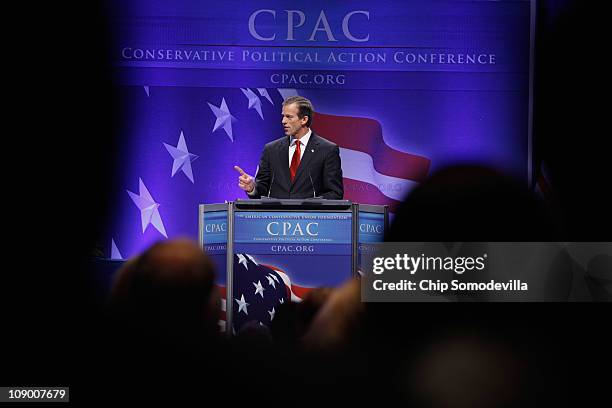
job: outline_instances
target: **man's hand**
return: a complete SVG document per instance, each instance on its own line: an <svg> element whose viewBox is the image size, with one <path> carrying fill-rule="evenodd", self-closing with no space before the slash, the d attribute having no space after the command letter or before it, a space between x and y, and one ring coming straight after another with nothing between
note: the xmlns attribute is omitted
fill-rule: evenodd
<svg viewBox="0 0 612 408"><path fill-rule="evenodd" d="M234 166L234 169L240 173L239 180L239 187L248 193L252 193L255 187L255 179L251 176L246 173L238 166Z"/></svg>

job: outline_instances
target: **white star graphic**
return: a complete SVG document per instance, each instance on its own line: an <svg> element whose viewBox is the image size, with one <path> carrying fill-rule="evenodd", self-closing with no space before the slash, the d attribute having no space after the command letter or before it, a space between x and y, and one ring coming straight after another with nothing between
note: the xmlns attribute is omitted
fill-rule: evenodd
<svg viewBox="0 0 612 408"><path fill-rule="evenodd" d="M255 265L259 265L251 255L247 254L245 254L247 258L248 257Z"/></svg>
<svg viewBox="0 0 612 408"><path fill-rule="evenodd" d="M253 284L255 287L255 295L260 294L263 299L264 295L263 293L264 289L261 283L261 281L259 281L256 283L253 282Z"/></svg>
<svg viewBox="0 0 612 408"><path fill-rule="evenodd" d="M269 276L270 276L278 283L279 281L277 277L275 275L269 274Z"/></svg>
<svg viewBox="0 0 612 408"><path fill-rule="evenodd" d="M248 262L243 254L237 254L237 256L239 259L239 264L243 264L246 270L247 269L248 271Z"/></svg>
<svg viewBox="0 0 612 408"><path fill-rule="evenodd" d="M240 88L243 93L248 99L248 108L251 109L255 109L258 113L262 120L263 119L265 118L263 116L261 102L259 98L254 92L247 88Z"/></svg>
<svg viewBox="0 0 612 408"><path fill-rule="evenodd" d="M274 306L271 311L268 311L268 313L270 314L270 318L271 322L273 320L275 315L275 311Z"/></svg>
<svg viewBox="0 0 612 408"><path fill-rule="evenodd" d="M143 86L145 92L148 98L149 96L150 98L150 87L148 86Z"/></svg>
<svg viewBox="0 0 612 408"><path fill-rule="evenodd" d="M298 96L298 93L296 89L286 88L278 88L277 90L281 96L283 100L287 99L289 97L294 96Z"/></svg>
<svg viewBox="0 0 612 408"><path fill-rule="evenodd" d="M111 255L110 259L115 260L122 260L123 258L114 240L115 239L111 239Z"/></svg>
<svg viewBox="0 0 612 408"><path fill-rule="evenodd" d="M152 225L167 239L167 236L161 216L158 209L160 204L155 201L141 179L139 179L139 193L138 195L128 190L126 190L135 204L141 212L141 219L143 234L150 223Z"/></svg>
<svg viewBox="0 0 612 408"><path fill-rule="evenodd" d="M191 163L196 160L199 156L196 155L189 152L186 144L183 132L181 131L178 143L176 147L175 147L166 143L163 143L167 150L174 160L172 169L171 178L175 175L178 170L182 171L193 184L194 181Z"/></svg>
<svg viewBox="0 0 612 408"><path fill-rule="evenodd" d="M274 289L275 287L275 282L270 275L266 276L267 280L268 278L269 285L271 285Z"/></svg>
<svg viewBox="0 0 612 408"><path fill-rule="evenodd" d="M265 88L257 88L258 91L260 95L264 97L273 105L275 105L274 104L270 96Z"/></svg>
<svg viewBox="0 0 612 408"><path fill-rule="evenodd" d="M238 304L239 310L238 308L238 312L239 314L242 310L247 316L248 314L247 308L250 304L245 301L244 296L245 295L241 295L241 299L235 299L235 300Z"/></svg>
<svg viewBox="0 0 612 408"><path fill-rule="evenodd" d="M284 300L282 297L279 301L280 304L284 304Z"/></svg>
<svg viewBox="0 0 612 408"><path fill-rule="evenodd" d="M216 121L213 130L213 132L222 127L232 142L234 141L233 136L231 123L238 121L230 112L228 108L224 98L222 98L222 104L218 107L208 102L209 107L213 112L216 118Z"/></svg>

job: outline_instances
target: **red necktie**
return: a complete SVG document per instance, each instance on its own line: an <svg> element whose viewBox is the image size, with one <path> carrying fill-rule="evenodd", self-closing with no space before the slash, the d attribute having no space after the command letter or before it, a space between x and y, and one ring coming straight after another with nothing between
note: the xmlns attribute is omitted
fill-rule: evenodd
<svg viewBox="0 0 612 408"><path fill-rule="evenodd" d="M296 147L291 163L290 168L291 182L293 182L295 178L300 162L301 151L300 146L301 144L299 140L296 140Z"/></svg>

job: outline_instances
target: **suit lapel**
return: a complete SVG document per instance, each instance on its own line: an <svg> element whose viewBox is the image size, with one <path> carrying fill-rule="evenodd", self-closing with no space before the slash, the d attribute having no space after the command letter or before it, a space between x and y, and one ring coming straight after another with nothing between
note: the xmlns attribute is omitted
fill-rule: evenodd
<svg viewBox="0 0 612 408"><path fill-rule="evenodd" d="M280 164L280 174L276 175L278 182L281 183L281 180L285 179L287 181L287 185L291 185L289 163L288 159L289 155L289 139L290 138L286 137L281 144L278 152L279 156Z"/></svg>
<svg viewBox="0 0 612 408"><path fill-rule="evenodd" d="M302 174L305 172L309 165L309 163L312 158L317 151L319 142L317 137L313 132L310 137L308 144L305 148L306 149L301 159L294 181L294 186L298 182Z"/></svg>

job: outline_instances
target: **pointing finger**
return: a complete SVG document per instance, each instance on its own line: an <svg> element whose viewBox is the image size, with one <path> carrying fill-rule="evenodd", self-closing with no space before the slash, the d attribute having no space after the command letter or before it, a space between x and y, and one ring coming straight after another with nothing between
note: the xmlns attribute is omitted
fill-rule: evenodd
<svg viewBox="0 0 612 408"><path fill-rule="evenodd" d="M247 174L238 166L234 166L234 169L240 173L242 175L240 176Z"/></svg>

